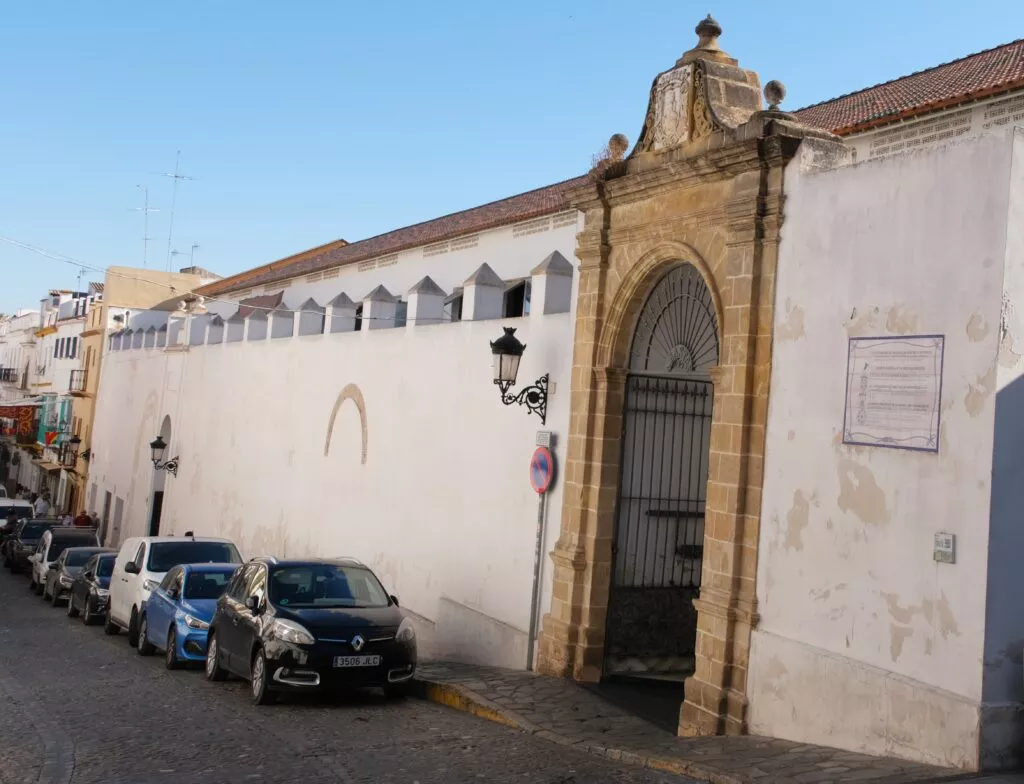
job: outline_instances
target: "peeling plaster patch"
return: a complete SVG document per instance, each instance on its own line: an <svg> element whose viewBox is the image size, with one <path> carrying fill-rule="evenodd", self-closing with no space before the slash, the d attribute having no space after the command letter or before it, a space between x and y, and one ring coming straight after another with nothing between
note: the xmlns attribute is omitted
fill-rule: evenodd
<svg viewBox="0 0 1024 784"><path fill-rule="evenodd" d="M971 342L979 342L987 336L989 330L989 326L980 312L976 311L971 317L966 327L966 332L968 337Z"/></svg>
<svg viewBox="0 0 1024 784"><path fill-rule="evenodd" d="M916 332L919 319L918 315L905 309L904 305L894 305L889 311L886 323L886 327L889 332L893 334L906 334Z"/></svg>
<svg viewBox="0 0 1024 784"><path fill-rule="evenodd" d="M768 662L764 670L764 674L767 680L767 690L778 696L782 696L781 690L778 681L788 674L788 670L777 656L772 656Z"/></svg>
<svg viewBox="0 0 1024 784"><path fill-rule="evenodd" d="M857 308L853 308L849 318L846 323L846 329L849 336L861 336L876 331L880 313L880 309L876 307L863 313L858 313Z"/></svg>
<svg viewBox="0 0 1024 784"><path fill-rule="evenodd" d="M1007 368L1016 367L1020 362L1022 353L1015 351L1015 337L1009 325L1013 319L1014 310L1013 303L1004 291L1002 301L999 328L999 343L998 360L1000 365Z"/></svg>
<svg viewBox="0 0 1024 784"><path fill-rule="evenodd" d="M955 619L949 606L948 601L943 591L940 601L937 603L938 629L943 638L948 638L949 634L960 635L959 629Z"/></svg>
<svg viewBox="0 0 1024 784"><path fill-rule="evenodd" d="M793 504L787 515L787 525L784 548L798 551L803 549L802 532L808 526L810 503L801 490L795 490L793 496Z"/></svg>
<svg viewBox="0 0 1024 784"><path fill-rule="evenodd" d="M890 514L887 508L885 494L878 485L870 469L846 458L839 460L838 473L840 491L837 501L839 508L844 512L851 511L863 522L875 525L889 523Z"/></svg>
<svg viewBox="0 0 1024 784"><path fill-rule="evenodd" d="M776 330L776 338L781 342L795 341L805 336L805 317L803 309L798 306L793 306L788 298L784 304L787 316L785 321L779 324Z"/></svg>
<svg viewBox="0 0 1024 784"><path fill-rule="evenodd" d="M890 652L893 662L897 662L902 652L904 641L913 634L912 628L896 625L898 624L890 624Z"/></svg>
<svg viewBox="0 0 1024 784"><path fill-rule="evenodd" d="M978 416L983 410L985 403L994 391L997 373L997 368L993 365L983 376L979 376L970 386L964 400L964 406L968 414L972 417Z"/></svg>

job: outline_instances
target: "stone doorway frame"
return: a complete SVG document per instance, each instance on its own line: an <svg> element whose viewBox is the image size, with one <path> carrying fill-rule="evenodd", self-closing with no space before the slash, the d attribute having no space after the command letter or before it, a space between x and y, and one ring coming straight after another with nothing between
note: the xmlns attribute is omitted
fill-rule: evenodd
<svg viewBox="0 0 1024 784"><path fill-rule="evenodd" d="M671 264L689 263L701 274L714 300L721 344L720 364L711 373L714 387L701 595L694 603L698 612L695 674L687 680L679 731L685 735L736 734L746 731L746 675L751 631L758 621L755 587L778 236L781 219L783 168L798 147L757 133L700 153L700 161L686 167L672 161L631 171L623 164L613 177L598 177L573 200L587 217L576 250L581 263L572 377L571 410L561 534L551 555L554 564L552 604L543 622L538 670L594 683L602 674L616 497L619 491L622 418L629 349L637 317L649 292Z"/></svg>

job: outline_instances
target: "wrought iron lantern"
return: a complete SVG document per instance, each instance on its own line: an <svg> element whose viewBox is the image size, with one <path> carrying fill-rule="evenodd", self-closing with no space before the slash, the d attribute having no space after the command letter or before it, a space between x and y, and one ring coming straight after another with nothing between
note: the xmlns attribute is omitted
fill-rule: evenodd
<svg viewBox="0 0 1024 784"><path fill-rule="evenodd" d="M81 440L77 435L73 435L65 442L62 448L60 458L61 464L67 468L74 468L77 464L78 456Z"/></svg>
<svg viewBox="0 0 1024 784"><path fill-rule="evenodd" d="M493 359L494 384L499 387L502 402L506 405L525 405L528 413L535 413L540 417L542 424L546 423L546 408L547 404L549 376L545 374L532 384L515 393L509 391L515 384L521 359L526 347L515 336L515 328L503 327L504 335L490 343Z"/></svg>
<svg viewBox="0 0 1024 784"><path fill-rule="evenodd" d="M167 444L159 434L150 444L153 465L156 470L166 470L176 477L178 466L178 456L166 461L161 460L167 448Z"/></svg>

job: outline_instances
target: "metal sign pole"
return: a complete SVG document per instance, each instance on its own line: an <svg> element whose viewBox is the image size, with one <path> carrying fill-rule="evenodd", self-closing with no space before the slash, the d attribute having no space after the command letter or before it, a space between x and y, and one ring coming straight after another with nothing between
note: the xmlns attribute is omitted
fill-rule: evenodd
<svg viewBox="0 0 1024 784"><path fill-rule="evenodd" d="M537 621L539 613L539 593L542 551L545 517L545 503L546 493L539 493L538 498L538 510L532 593L526 669L531 672L534 668L534 651L537 634Z"/></svg>

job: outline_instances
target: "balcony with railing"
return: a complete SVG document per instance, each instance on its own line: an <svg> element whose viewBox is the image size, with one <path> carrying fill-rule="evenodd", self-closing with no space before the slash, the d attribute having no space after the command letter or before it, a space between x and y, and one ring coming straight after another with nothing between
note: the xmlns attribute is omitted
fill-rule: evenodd
<svg viewBox="0 0 1024 784"><path fill-rule="evenodd" d="M87 371L84 369L77 369L71 371L69 386L69 394L80 396L86 394L87 382Z"/></svg>

